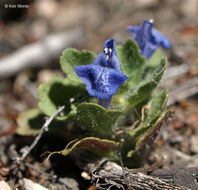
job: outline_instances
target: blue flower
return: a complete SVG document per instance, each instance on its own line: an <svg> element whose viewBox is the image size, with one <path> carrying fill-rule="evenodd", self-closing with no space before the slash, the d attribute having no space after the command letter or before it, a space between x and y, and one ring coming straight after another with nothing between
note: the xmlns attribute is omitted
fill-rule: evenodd
<svg viewBox="0 0 198 190"><path fill-rule="evenodd" d="M90 65L85 65L75 66L75 71L78 76L79 76L86 86L86 88L89 94L94 97L98 98L100 100L107 100L107 102L111 101L112 96L115 94L118 88L123 82L129 78L123 74L121 70L119 62L117 57L115 43L113 39L109 39L105 41L104 45L104 49L103 53L99 54L95 59ZM102 101L100 102L104 102L106 101Z"/></svg>
<svg viewBox="0 0 198 190"><path fill-rule="evenodd" d="M157 30L153 28L153 21L148 21L144 20L143 24L140 26L131 26L127 27L128 30L132 32L132 37L137 43L141 51L141 54L144 56L148 59L150 58L157 48L161 47L160 46L164 48L170 48L171 44L169 40L162 34Z"/></svg>

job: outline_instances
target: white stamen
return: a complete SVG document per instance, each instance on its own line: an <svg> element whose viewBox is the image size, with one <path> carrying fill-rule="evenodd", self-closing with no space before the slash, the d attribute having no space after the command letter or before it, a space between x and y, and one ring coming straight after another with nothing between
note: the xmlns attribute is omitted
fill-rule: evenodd
<svg viewBox="0 0 198 190"><path fill-rule="evenodd" d="M110 48L109 47L109 52L112 53L112 49Z"/></svg>
<svg viewBox="0 0 198 190"><path fill-rule="evenodd" d="M106 61L109 61L110 57L107 53L106 57Z"/></svg>
<svg viewBox="0 0 198 190"><path fill-rule="evenodd" d="M75 99L73 98L71 98L69 99L70 103L73 103Z"/></svg>
<svg viewBox="0 0 198 190"><path fill-rule="evenodd" d="M154 23L154 19L150 19L149 21L150 23Z"/></svg>
<svg viewBox="0 0 198 190"><path fill-rule="evenodd" d="M108 53L108 48L105 48L104 50L107 55Z"/></svg>

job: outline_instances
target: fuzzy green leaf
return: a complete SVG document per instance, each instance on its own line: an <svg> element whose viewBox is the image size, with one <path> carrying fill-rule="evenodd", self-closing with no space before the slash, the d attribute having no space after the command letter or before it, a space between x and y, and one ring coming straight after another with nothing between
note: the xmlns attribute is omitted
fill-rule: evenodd
<svg viewBox="0 0 198 190"><path fill-rule="evenodd" d="M77 104L84 101L88 99L88 94L83 85L73 82L69 81L68 79L64 79L59 77L53 77L49 82L45 83L40 86L38 95L39 105L40 109L47 115L51 116L60 106L65 105L65 108L61 114L56 117L58 119L67 119L69 114L72 112L75 112L75 108L76 104Z"/></svg>
<svg viewBox="0 0 198 190"><path fill-rule="evenodd" d="M147 59L147 63L145 68L143 72L142 79L143 80L148 80L152 78L153 73L158 66L159 68L162 59L166 59L164 58L166 57L163 52L159 47L148 61Z"/></svg>
<svg viewBox="0 0 198 190"><path fill-rule="evenodd" d="M134 41L130 40L127 40L125 44L122 46L117 46L117 51L118 59L120 63L122 70L125 75L129 77L128 82L130 85L134 85L138 83L142 74L143 69L145 66L145 58L141 56L137 45Z"/></svg>
<svg viewBox="0 0 198 190"><path fill-rule="evenodd" d="M31 109L21 113L20 114L17 119L18 129L17 127L16 133L20 135L27 136L33 136L37 135L42 127L46 120L45 119L46 116L43 114L37 109ZM66 125L64 121L59 121L54 119L49 126L49 133L53 134L53 135L57 134L55 135L63 136L65 133L66 135L66 129L65 125Z"/></svg>
<svg viewBox="0 0 198 190"><path fill-rule="evenodd" d="M73 81L77 82L82 83L82 81L77 75L75 72L74 67L80 65L87 65L92 63L96 56L95 54L89 51L83 51L81 52L75 49L70 48L70 49L65 50L62 55L60 61L62 70L66 73L68 78Z"/></svg>
<svg viewBox="0 0 198 190"><path fill-rule="evenodd" d="M166 57L164 53L161 48L158 48L148 61L147 66L151 67L155 67L159 66L161 60L165 58Z"/></svg>
<svg viewBox="0 0 198 190"><path fill-rule="evenodd" d="M83 139L82 139L78 141L69 148L66 149L61 152L61 154L66 156L72 152L74 151L85 150L90 150L100 155L100 156L114 157L115 153L115 151L117 156L117 152L119 143L116 142L111 140L103 139L92 137L88 137Z"/></svg>
<svg viewBox="0 0 198 190"><path fill-rule="evenodd" d="M165 59L162 59L161 62L160 66L156 69L151 78L151 79L144 81L143 80L140 84L133 88L129 91L127 97L128 95L128 106L126 107L130 108L138 104L145 99L150 96L152 92L155 88L162 77L163 74L166 67L166 63Z"/></svg>
<svg viewBox="0 0 198 190"><path fill-rule="evenodd" d="M147 127L157 120L161 114L164 110L166 106L168 98L168 95L167 90L164 90L160 91L156 93L152 96L152 100L151 107L146 115L146 117L143 123L143 127Z"/></svg>
<svg viewBox="0 0 198 190"><path fill-rule="evenodd" d="M41 128L43 123L44 123L44 117L43 117L38 109L32 109L25 112L20 113L20 114L17 119L18 129L17 127L16 133L20 135L34 135L38 134Z"/></svg>
<svg viewBox="0 0 198 190"><path fill-rule="evenodd" d="M94 136L103 137L111 137L113 134L114 128L119 117L122 113L122 111L118 110L107 110L101 106L97 104L91 103L82 103L78 105L76 115L75 113L72 117L72 119L83 125L90 133L94 134Z"/></svg>
<svg viewBox="0 0 198 190"><path fill-rule="evenodd" d="M138 127L134 130L128 133L132 136L136 137L136 138L143 134L147 130L151 127L153 126L153 125L160 116L161 114L164 110L166 106L168 97L167 90L163 90L156 93L152 96L152 99L151 106L147 113L145 113L144 121L142 121L142 122L139 127Z"/></svg>
<svg viewBox="0 0 198 190"><path fill-rule="evenodd" d="M167 95L167 90L166 90L155 93L152 97L152 100L151 105L148 111L144 111L143 114L145 115L140 116L138 126L134 129L126 133L126 138L125 142L123 146L123 155L125 155L125 158L134 156L134 152L136 152L137 144L138 141L145 136L148 132L149 131L155 128L156 123L158 122L160 117L166 106L168 96ZM141 163L141 155L137 155L133 158L136 160L136 159L140 161ZM143 117L143 121L141 120Z"/></svg>
<svg viewBox="0 0 198 190"><path fill-rule="evenodd" d="M131 157L138 154L140 155L142 151L143 153L146 147L147 146L152 144L158 135L163 123L163 122L172 117L173 117L173 111L168 110L156 121L152 125L146 133L138 140L136 144L135 149L134 151L129 151L128 153L128 157Z"/></svg>

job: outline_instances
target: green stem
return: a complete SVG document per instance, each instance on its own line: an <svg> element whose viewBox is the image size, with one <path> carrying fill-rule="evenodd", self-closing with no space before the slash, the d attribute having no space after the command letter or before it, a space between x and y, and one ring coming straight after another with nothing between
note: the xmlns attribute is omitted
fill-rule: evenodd
<svg viewBox="0 0 198 190"><path fill-rule="evenodd" d="M111 108L112 98L112 97L106 100L100 99L99 100L99 105L103 106L105 108L108 110Z"/></svg>

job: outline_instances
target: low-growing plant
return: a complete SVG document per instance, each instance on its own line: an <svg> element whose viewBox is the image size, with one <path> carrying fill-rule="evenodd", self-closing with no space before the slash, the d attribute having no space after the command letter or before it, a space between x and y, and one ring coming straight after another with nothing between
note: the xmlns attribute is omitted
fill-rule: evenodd
<svg viewBox="0 0 198 190"><path fill-rule="evenodd" d="M108 157L116 161L119 161L118 150L120 140L124 139L121 151L122 157L125 165L133 167L138 166L145 151L146 146L153 142L160 129L163 120L172 113L169 111L165 111L168 95L166 90L155 90L162 77L166 67L166 58L160 49L156 50L160 46L168 48L171 42L158 31L152 28L154 24L150 21L144 21L142 26L127 27L133 34L133 40L129 39L122 45L116 46L113 39L106 40L104 44L103 52L96 56L92 51L80 51L71 48L64 50L60 59L61 68L65 72L66 78L54 77L48 82L41 85L38 94L38 104L40 109L34 109L21 113L17 121L19 126L17 133L23 135L36 135L39 131L44 121L44 115L50 116L56 112L60 106L65 105L64 109L54 120L50 125L49 132L54 134L63 136L67 134L67 143L69 143L66 149L58 153L65 155L88 150L95 153L99 157ZM67 128L68 123L72 123L72 128ZM73 139L78 139L74 143ZM68 129L70 133L66 133Z"/></svg>

